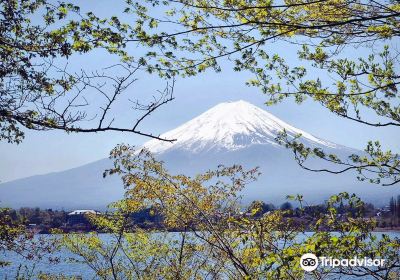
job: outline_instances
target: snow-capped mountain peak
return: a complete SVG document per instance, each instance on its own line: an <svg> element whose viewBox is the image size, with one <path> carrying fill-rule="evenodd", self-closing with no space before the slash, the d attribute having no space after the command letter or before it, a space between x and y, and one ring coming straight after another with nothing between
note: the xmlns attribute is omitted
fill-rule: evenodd
<svg viewBox="0 0 400 280"><path fill-rule="evenodd" d="M278 133L284 129L292 136L301 133L307 145L321 147L324 151L336 154L341 158L347 158L353 151L348 148L322 140L290 125L261 109L244 101L219 104L197 117L175 129L162 135L165 137L178 139L173 143L151 140L144 145L153 152L158 160L164 161L167 169L173 174L183 174L191 176L210 170L214 170L220 164L231 167L234 163L241 165L247 170L258 166L261 174L257 181L245 188L242 193L243 203L249 203L254 200L262 200L266 202L282 203L288 194L301 193L311 203L319 203L331 195L343 192L355 193L367 201L381 204L393 195L393 189L371 188L367 182L360 183L354 180L356 174L348 173L339 176L331 174L309 172L299 167L290 151L276 144L274 139ZM123 197L125 191L118 176L102 177L103 171L110 168L112 164L111 159L105 159L65 171L27 178L0 184L0 197L4 207L10 206L14 208L25 207L59 208L64 207L78 209L100 209L106 205ZM309 162L320 168L322 161L316 160Z"/></svg>
<svg viewBox="0 0 400 280"><path fill-rule="evenodd" d="M326 146L332 148L336 148L336 144L320 139L308 133L294 127L288 124L271 114L243 100L233 102L227 102L218 104L202 114L178 127L161 135L162 137L170 139L178 139L173 143L164 142L157 140L150 140L143 145L153 153L162 153L168 150L177 149L183 149L195 153L206 150L219 149L236 150L256 144L267 144L279 147L275 140L276 136L285 129L290 136L294 136L302 133L303 139L317 146Z"/></svg>

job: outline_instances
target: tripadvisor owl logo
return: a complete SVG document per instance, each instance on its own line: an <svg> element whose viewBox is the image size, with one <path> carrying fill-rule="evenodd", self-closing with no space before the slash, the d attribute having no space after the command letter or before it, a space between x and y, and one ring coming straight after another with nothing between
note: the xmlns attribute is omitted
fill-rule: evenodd
<svg viewBox="0 0 400 280"><path fill-rule="evenodd" d="M300 260L300 265L302 269L309 272L315 270L318 266L318 259L315 255L311 253L303 254Z"/></svg>

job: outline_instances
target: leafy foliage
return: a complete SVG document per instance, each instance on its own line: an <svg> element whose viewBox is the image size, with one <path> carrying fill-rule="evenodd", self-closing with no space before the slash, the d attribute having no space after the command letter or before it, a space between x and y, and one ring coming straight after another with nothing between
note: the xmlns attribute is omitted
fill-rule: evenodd
<svg viewBox="0 0 400 280"><path fill-rule="evenodd" d="M157 161L146 151L136 151L128 146L121 145L113 150L112 156L115 160L115 166L107 174L120 174L126 188L125 198L111 205L114 210L111 215L93 218L93 223L108 230L112 235L111 239L104 240L98 233L87 235L66 235L63 240L64 245L84 260L79 258L75 260L88 264L95 272L97 276L103 279L125 279L131 277L142 279L225 279L302 279L306 273L299 267L299 258L305 253L313 252L318 256L328 256L336 258L366 257L386 259L385 267L343 267L336 270L326 267L321 267L306 276L310 279L326 279L339 274L362 276L369 275L379 279L396 279L399 273L400 263L399 255L400 245L399 240L385 235L378 237L371 232L375 226L375 220L362 218L361 214L365 204L355 196L344 193L331 197L326 205L328 213L314 212L306 214L307 222L312 221L311 229L293 219L291 214L292 210L275 210L258 215L263 205L259 203L253 203L247 211L243 212L239 204L237 192L257 177L257 170L243 171L240 166L224 167L192 177L181 175L169 175L162 162ZM142 230L127 222L128 213L151 206L164 216L166 229L179 228L179 232L172 234L166 231ZM341 213L336 212L339 206L350 211ZM304 202L302 196L292 197L300 202L301 206Z"/></svg>
<svg viewBox="0 0 400 280"><path fill-rule="evenodd" d="M72 132L126 131L160 139L152 134L141 132L138 127L142 120L160 106L172 100L172 84L167 85L165 91L148 104L133 100L133 108L142 114L126 128L113 125L114 117L109 116L112 105L121 94L129 89L136 80L134 76L139 66L134 63L125 50L125 43L127 26L119 22L118 18L102 19L91 12L82 14L79 7L70 3L41 0L1 1L0 32L0 139L13 143L20 143L24 136L23 128L42 130L56 129ZM103 69L89 72L83 68L77 73L69 70L68 63L72 57L89 56L96 51L102 51L116 62ZM95 92L95 101L90 97Z"/></svg>
<svg viewBox="0 0 400 280"><path fill-rule="evenodd" d="M13 252L21 256L27 260L36 262L39 261L47 260L51 263L57 263L60 259L53 258L51 254L57 249L56 241L52 238L35 237L34 234L26 230L26 228L21 220L14 220L11 216L10 209L4 208L0 208L0 252ZM21 264L18 274L24 274L29 275L33 273L30 269ZM0 259L0 267L10 265L10 261L4 259Z"/></svg>
<svg viewBox="0 0 400 280"><path fill-rule="evenodd" d="M298 135L292 140L285 131L276 138L278 142L288 148L292 149L296 160L301 167L307 170L317 172L326 172L335 174L339 174L351 170L356 170L360 176L356 177L361 181L367 180L372 183L382 183L382 185L387 186L396 184L400 182L399 174L400 170L400 155L392 153L389 151L383 151L379 142L369 142L364 155L352 154L349 156L347 160L339 158L336 154L326 154L322 149L308 147L299 141L298 140L302 135ZM306 161L311 157L316 157L328 163L333 163L340 167L335 170L328 167L324 168L312 168L307 166Z"/></svg>

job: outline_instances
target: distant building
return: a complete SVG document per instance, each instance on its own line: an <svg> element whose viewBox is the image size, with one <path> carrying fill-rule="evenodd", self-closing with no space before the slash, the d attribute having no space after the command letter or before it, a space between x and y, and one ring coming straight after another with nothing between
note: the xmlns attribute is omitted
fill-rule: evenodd
<svg viewBox="0 0 400 280"><path fill-rule="evenodd" d="M75 210L69 213L68 212L67 223L70 225L74 225L81 224L85 225L89 223L88 218L87 220L87 215L93 214L95 215L100 214L100 212L93 210Z"/></svg>

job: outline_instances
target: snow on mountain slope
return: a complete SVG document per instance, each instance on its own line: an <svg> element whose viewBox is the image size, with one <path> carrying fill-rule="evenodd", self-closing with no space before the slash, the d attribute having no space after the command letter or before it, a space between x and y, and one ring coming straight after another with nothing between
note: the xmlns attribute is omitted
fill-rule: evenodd
<svg viewBox="0 0 400 280"><path fill-rule="evenodd" d="M312 145L333 148L339 147L338 145L318 138L306 132L296 128L286 123L269 113L247 102L240 100L241 101L221 103L212 108L195 118L161 136L168 139L178 139L173 143L163 142L156 140L151 140L143 145L153 153L162 153L179 148L194 153L215 149L220 150L220 149L233 150L244 148L256 144L267 144L280 147L275 140L276 136L284 130L292 137L302 133L302 139Z"/></svg>

